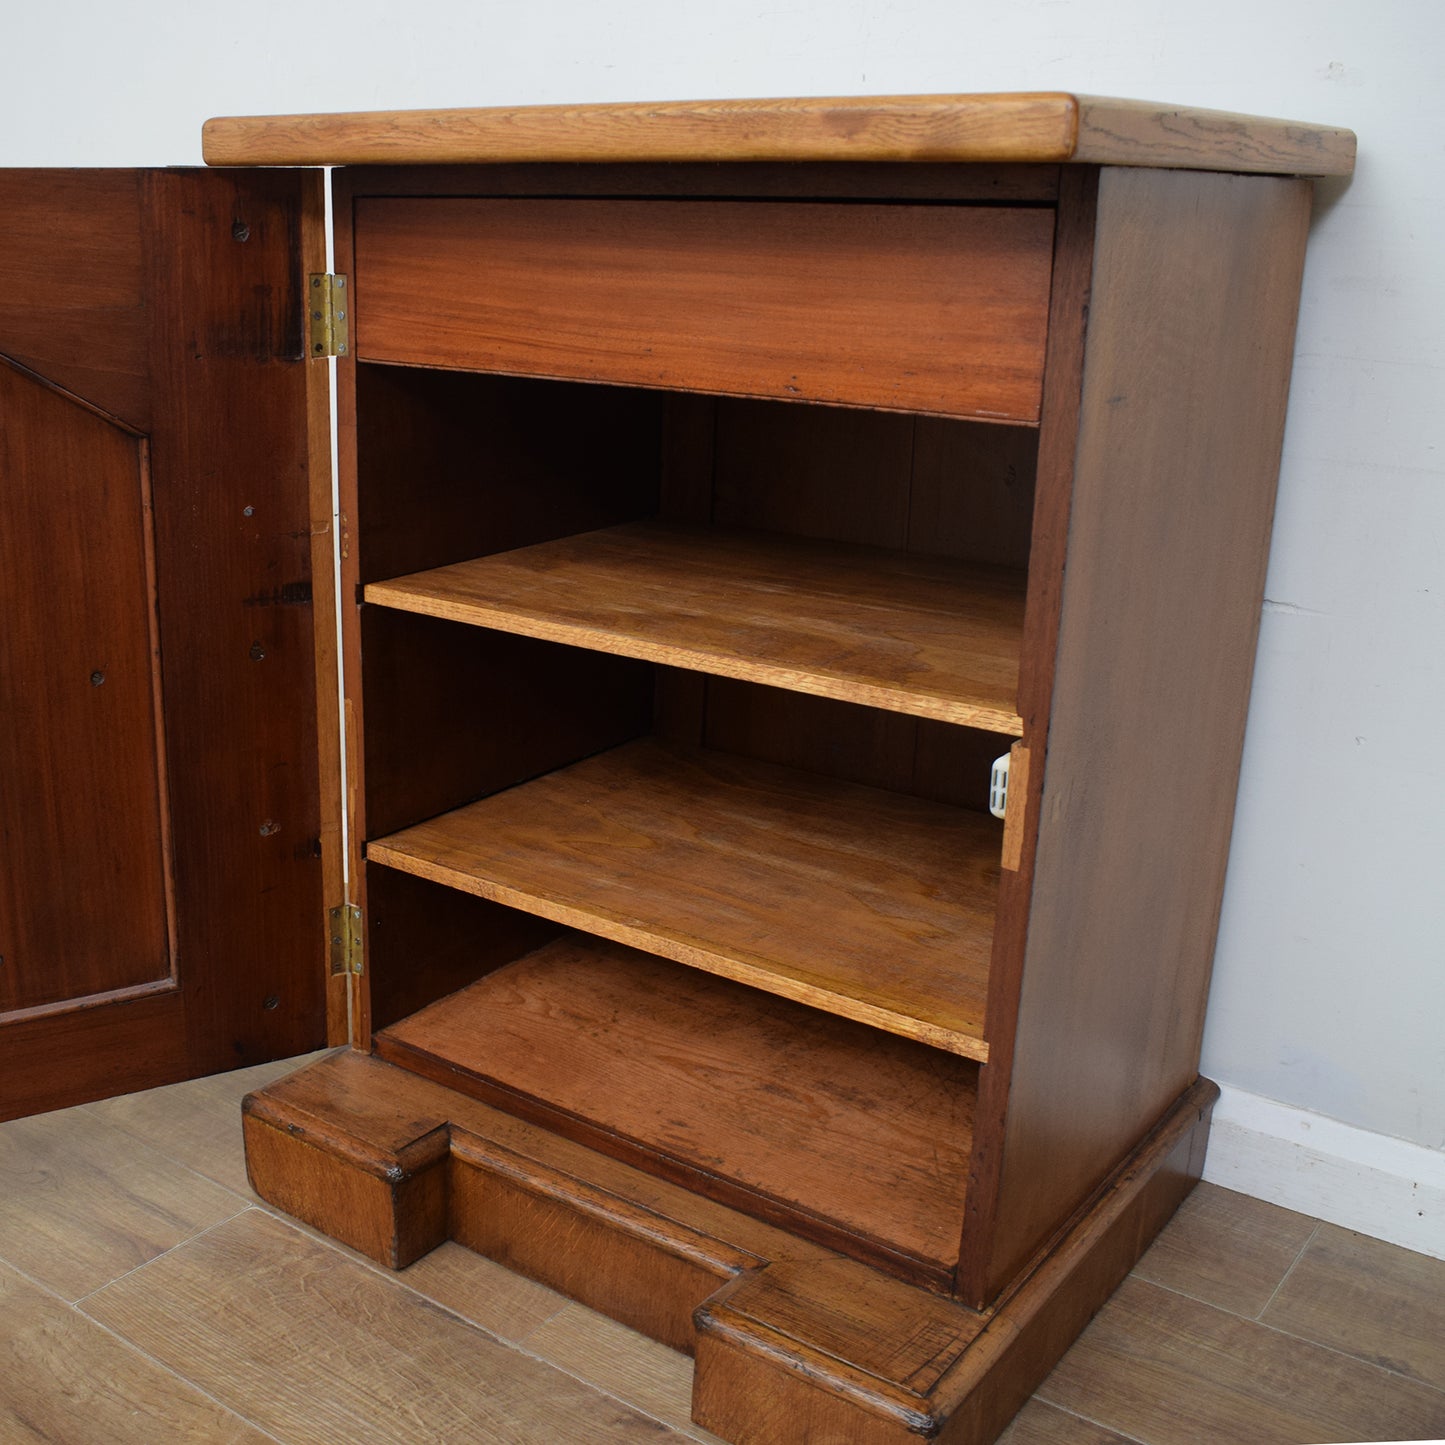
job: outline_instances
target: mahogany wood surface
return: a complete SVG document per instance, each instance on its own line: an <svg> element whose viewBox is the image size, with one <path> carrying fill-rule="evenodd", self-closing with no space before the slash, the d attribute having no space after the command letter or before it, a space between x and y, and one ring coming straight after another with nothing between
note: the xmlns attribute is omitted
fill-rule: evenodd
<svg viewBox="0 0 1445 1445"><path fill-rule="evenodd" d="M1047 208L610 200L361 199L356 212L355 350L360 359L848 404L1032 422L1038 417L1053 219Z"/></svg>
<svg viewBox="0 0 1445 1445"><path fill-rule="evenodd" d="M88 306L96 369L57 332L56 379L80 387L94 371L98 404L116 405L116 377L140 378L146 402L169 825L175 860L177 986L138 997L112 991L44 1016L0 1022L0 1115L24 1114L305 1050L323 1039L326 937L322 887L315 646L311 624L312 503L308 493L308 434L317 395L307 375L302 338L301 278L320 248L316 176L173 171L99 179L100 216L140 213L139 225L96 234L81 220L88 183L78 178L60 186L53 242L57 255L89 255L77 275L95 278L94 298L113 297L119 342L105 332L104 306ZM3 322L24 345L42 333L54 299L52 266L7 262L15 288L5 293ZM96 910L85 876L48 884L87 921L91 949L106 952L110 918ZM50 184L52 172L5 179L10 195ZM132 296L138 279L145 347L135 352ZM94 730L66 765L82 778ZM88 686L88 667L80 707L111 685ZM37 210L20 207L22 242ZM0 354L22 349L0 331ZM147 846L139 835L112 846ZM14 256L9 230L0 252ZM130 766L146 770L144 750Z"/></svg>
<svg viewBox="0 0 1445 1445"><path fill-rule="evenodd" d="M1036 163L959 165L939 163L890 164L886 162L828 161L815 163L681 162L661 167L644 163L591 164L585 162L394 165L345 165L338 174L352 195L575 196L703 197L730 199L914 200L1007 203L1051 203L1057 196L1062 166Z"/></svg>
<svg viewBox="0 0 1445 1445"><path fill-rule="evenodd" d="M1079 431L1039 833L988 1288L1001 1287L1195 1076L1229 840L1262 595L1310 199L1303 181L1112 169L1102 175Z"/></svg>
<svg viewBox="0 0 1445 1445"><path fill-rule="evenodd" d="M208 164L326 165L522 161L701 161L1084 162L1311 174L1349 174L1354 162L1354 135L1346 130L1162 104L1051 92L1022 93L638 102L567 106L371 112L212 119L204 125L203 150Z"/></svg>
<svg viewBox="0 0 1445 1445"><path fill-rule="evenodd" d="M714 752L664 747L644 739L367 845L367 859L447 885L981 1061L988 1056L983 1014L1000 838L996 823L975 813Z"/></svg>
<svg viewBox="0 0 1445 1445"><path fill-rule="evenodd" d="M883 551L787 540L773 536L651 522L602 530L367 586L365 601L475 625L1011 734L1023 730L1016 709L1018 655L1023 622L1023 579L1018 574Z"/></svg>
<svg viewBox="0 0 1445 1445"><path fill-rule="evenodd" d="M1019 698L1031 763L1023 792L1011 789L1010 806L1023 805L1018 831L1018 867L1001 870L987 1010L995 1029L990 1069L981 1077L966 1223L960 1261L959 1293L978 1305L990 1297L990 1255L1002 1157L1000 1147L1007 1104L1041 812L1049 714L1057 654L1060 601L1066 565L1073 468L1079 418L1085 339L1094 260L1098 171L1091 167L1071 167L1063 175L1055 234L1054 281L1035 487Z"/></svg>
<svg viewBox="0 0 1445 1445"><path fill-rule="evenodd" d="M390 869L370 865L366 877L365 951L372 1026L377 1029L393 1024L553 940L563 931L555 923Z"/></svg>
<svg viewBox="0 0 1445 1445"><path fill-rule="evenodd" d="M0 837L6 841L0 875L0 1018L47 1006L72 1007L94 996L146 985L171 987L173 903L166 818L148 457L144 441L69 396L0 360L0 618Z"/></svg>
<svg viewBox="0 0 1445 1445"><path fill-rule="evenodd" d="M356 539L361 580L372 582L642 518L657 510L662 395L643 390L362 364L356 367L358 529Z"/></svg>
<svg viewBox="0 0 1445 1445"><path fill-rule="evenodd" d="M993 1310L978 1312L914 1287L379 1060L349 1052L325 1060L247 1099L247 1135L264 1139L251 1173L263 1197L278 1202L292 1167L326 1175L331 1187L310 1190L294 1201L303 1220L386 1259L398 1241L448 1234L696 1356L693 1419L738 1445L771 1445L782 1439L832 1439L889 1445L936 1437L952 1445L988 1445L1147 1246L1199 1173L1214 1087L1201 1081L1074 1220L1056 1251ZM446 1155L448 1210L413 1188ZM364 1186L387 1177L399 1182L394 1192ZM355 1187L340 1182L347 1169L358 1177Z"/></svg>
<svg viewBox="0 0 1445 1445"><path fill-rule="evenodd" d="M377 1035L376 1054L595 1147L854 1255L894 1260L899 1271L945 1283L955 1263L970 1137L975 1068L962 1059L897 1039L617 945L571 934Z"/></svg>
<svg viewBox="0 0 1445 1445"><path fill-rule="evenodd" d="M366 710L363 738L367 824L379 834L390 833L637 737L648 730L652 712L652 669L639 662L369 606L360 616L364 671L358 690Z"/></svg>
<svg viewBox="0 0 1445 1445"><path fill-rule="evenodd" d="M145 293L143 172L135 170L0 170L0 213L5 219L0 235L0 353L139 431L147 431L152 415L148 313Z"/></svg>

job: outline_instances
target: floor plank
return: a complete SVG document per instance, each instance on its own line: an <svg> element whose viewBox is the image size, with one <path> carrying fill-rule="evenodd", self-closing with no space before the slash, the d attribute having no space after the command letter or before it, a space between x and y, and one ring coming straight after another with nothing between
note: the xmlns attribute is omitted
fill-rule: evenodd
<svg viewBox="0 0 1445 1445"><path fill-rule="evenodd" d="M1279 1329L1329 1346L1445 1390L1445 1262L1324 1223L1262 1318Z"/></svg>
<svg viewBox="0 0 1445 1445"><path fill-rule="evenodd" d="M509 1349L397 1284L348 1260L261 1210L250 1210L86 1300L84 1310L291 1445L361 1445L482 1442L490 1445L556 1445L562 1441L629 1442L681 1440L677 1433L563 1373Z"/></svg>
<svg viewBox="0 0 1445 1445"><path fill-rule="evenodd" d="M997 1445L1135 1445L1128 1438L1034 1398L1029 1402L999 1438Z"/></svg>
<svg viewBox="0 0 1445 1445"><path fill-rule="evenodd" d="M1141 1280L1128 1279L1037 1392L1042 1399L1152 1445L1291 1445L1349 1441L1428 1440L1445 1435L1445 1393L1203 1304Z"/></svg>
<svg viewBox="0 0 1445 1445"><path fill-rule="evenodd" d="M1258 1317L1310 1239L1318 1223L1314 1219L1214 1185L1201 1182L1135 1268L1134 1275L1251 1319Z"/></svg>
<svg viewBox="0 0 1445 1445"><path fill-rule="evenodd" d="M247 1180L242 1143L240 1103L245 1094L326 1055L325 1050L299 1058L284 1060L84 1105L85 1112L121 1129L235 1193L254 1200Z"/></svg>
<svg viewBox="0 0 1445 1445"><path fill-rule="evenodd" d="M0 1258L69 1300L77 1300L246 1207L241 1198L92 1115L83 1107L0 1124Z"/></svg>
<svg viewBox="0 0 1445 1445"><path fill-rule="evenodd" d="M691 1422L692 1361L687 1357L581 1305L571 1303L526 1338L524 1348L601 1389L630 1402L651 1415L709 1445L723 1445L716 1436Z"/></svg>
<svg viewBox="0 0 1445 1445"><path fill-rule="evenodd" d="M501 1339L518 1342L568 1305L565 1296L454 1243L448 1241L395 1277L401 1283Z"/></svg>
<svg viewBox="0 0 1445 1445"><path fill-rule="evenodd" d="M271 1438L211 1401L175 1375L148 1360L49 1293L0 1264L0 1439L13 1445L54 1445L58 1442L104 1441L108 1445L151 1445L164 1440L206 1441L221 1445L260 1445Z"/></svg>

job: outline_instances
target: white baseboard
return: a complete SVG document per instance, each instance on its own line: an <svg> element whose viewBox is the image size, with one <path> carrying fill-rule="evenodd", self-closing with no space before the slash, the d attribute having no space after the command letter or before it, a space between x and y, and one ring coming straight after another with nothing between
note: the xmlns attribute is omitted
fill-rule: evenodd
<svg viewBox="0 0 1445 1445"><path fill-rule="evenodd" d="M1445 1153L1370 1132L1228 1086L1221 1086L1221 1097L1215 1109L1203 1177L1208 1181L1437 1258L1445 1259Z"/></svg>

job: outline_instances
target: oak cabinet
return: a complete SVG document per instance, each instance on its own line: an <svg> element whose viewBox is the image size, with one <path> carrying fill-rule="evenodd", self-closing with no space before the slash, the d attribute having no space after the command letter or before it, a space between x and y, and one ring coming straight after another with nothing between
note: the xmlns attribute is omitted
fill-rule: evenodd
<svg viewBox="0 0 1445 1445"><path fill-rule="evenodd" d="M1213 1089L1196 1071L1258 624L1310 200L1308 175L1349 169L1346 133L1056 96L212 121L207 158L223 164L333 163L337 263L350 332L340 359L340 588L350 880L334 933L355 1048L251 1096L245 1108L250 1173L263 1196L396 1268L454 1237L697 1356L696 1419L736 1442L993 1438L1165 1221L1201 1170ZM1010 756L1006 817L989 815L990 764Z"/></svg>

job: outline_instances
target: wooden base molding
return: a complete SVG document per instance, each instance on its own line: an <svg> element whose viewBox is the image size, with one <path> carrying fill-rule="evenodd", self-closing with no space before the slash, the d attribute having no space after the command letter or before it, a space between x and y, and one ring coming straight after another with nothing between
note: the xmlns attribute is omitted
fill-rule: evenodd
<svg viewBox="0 0 1445 1445"><path fill-rule="evenodd" d="M1090 1202L988 1310L975 1311L626 1165L380 1060L354 1052L332 1056L248 1097L243 1107L248 1167L253 1187L266 1200L391 1268L402 1269L449 1237L696 1358L693 1419L735 1445L844 1441L851 1445L898 1445L922 1439L977 1445L993 1440L1122 1279L1200 1176L1216 1087L1198 1080Z"/></svg>

